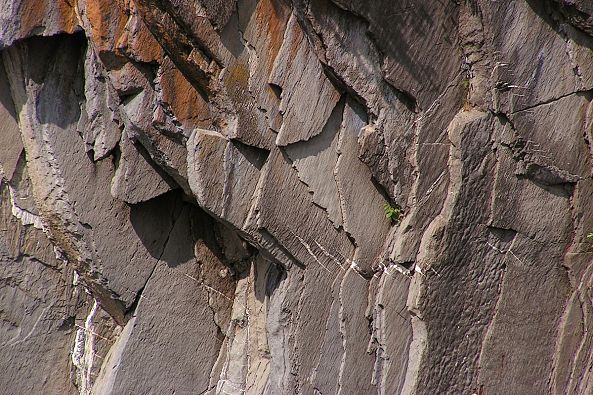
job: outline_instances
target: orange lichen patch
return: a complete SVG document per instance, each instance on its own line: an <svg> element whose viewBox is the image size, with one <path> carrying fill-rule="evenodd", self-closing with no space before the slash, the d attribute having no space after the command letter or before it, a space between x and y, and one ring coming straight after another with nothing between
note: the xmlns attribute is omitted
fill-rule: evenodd
<svg viewBox="0 0 593 395"><path fill-rule="evenodd" d="M160 82L161 90L161 101L167 104L175 116L185 128L206 127L210 125L210 115L207 102L203 99L168 57L162 62Z"/></svg>
<svg viewBox="0 0 593 395"><path fill-rule="evenodd" d="M149 63L160 63L164 55L164 51L154 37L138 14L135 1L125 1L129 18L125 26L125 34L123 34L117 44L117 48L121 51L137 61Z"/></svg>
<svg viewBox="0 0 593 395"><path fill-rule="evenodd" d="M160 45L171 57L179 69L188 79L194 86L199 87L204 94L211 94L213 90L210 75L216 75L218 71L216 65L204 56L197 48L193 48L192 44L183 30L170 15L156 7L150 6L149 1L145 0L143 1L136 1L137 12Z"/></svg>
<svg viewBox="0 0 593 395"><path fill-rule="evenodd" d="M114 5L111 0L94 0L87 2L86 12L90 27L90 35L95 47L99 53L106 52L111 52L115 51L116 45L115 44L124 33L124 29L128 18L121 8Z"/></svg>
<svg viewBox="0 0 593 395"><path fill-rule="evenodd" d="M131 34L131 39L129 43L129 49L135 58L141 61L148 62L160 62L164 56L164 52L162 48L150 32L142 20L137 16L133 16L136 20L135 27L135 34Z"/></svg>
<svg viewBox="0 0 593 395"><path fill-rule="evenodd" d="M75 6L74 7L75 1L73 0L70 1L66 0L57 0L58 17L59 23L62 27L61 29L65 32L72 33L76 27L78 23Z"/></svg>
<svg viewBox="0 0 593 395"><path fill-rule="evenodd" d="M22 0L20 6L20 37L26 37L35 34L46 32L46 30L52 33L57 32L62 32L71 33L75 30L77 23L76 10L72 4L66 0L56 0L49 2L46 0Z"/></svg>
<svg viewBox="0 0 593 395"><path fill-rule="evenodd" d="M24 37L28 35L37 28L44 26L44 21L47 11L47 5L45 1L30 1L25 4L21 4L20 23L20 34Z"/></svg>
<svg viewBox="0 0 593 395"><path fill-rule="evenodd" d="M298 23L294 23L292 26L292 35L293 39L290 44L289 51L289 57L288 62L292 62L296 56L296 55L299 50L303 45L308 46L306 39L302 30Z"/></svg>
<svg viewBox="0 0 593 395"><path fill-rule="evenodd" d="M286 27L287 17L281 14L282 6L278 4L276 0L263 0L258 3L255 13L257 29L259 31L265 31L267 36L266 43L267 43L266 54L264 58L267 64L266 69L268 75L271 71L273 66L274 60L278 53L282 44L284 33Z"/></svg>

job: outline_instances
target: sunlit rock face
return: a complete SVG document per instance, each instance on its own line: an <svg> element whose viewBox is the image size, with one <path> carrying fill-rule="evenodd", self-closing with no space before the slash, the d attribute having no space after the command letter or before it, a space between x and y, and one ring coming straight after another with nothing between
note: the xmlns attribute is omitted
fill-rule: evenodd
<svg viewBox="0 0 593 395"><path fill-rule="evenodd" d="M586 0L355 1L345 0L0 0L0 394L33 394L584 394L593 392L592 334L593 234L593 6Z"/></svg>

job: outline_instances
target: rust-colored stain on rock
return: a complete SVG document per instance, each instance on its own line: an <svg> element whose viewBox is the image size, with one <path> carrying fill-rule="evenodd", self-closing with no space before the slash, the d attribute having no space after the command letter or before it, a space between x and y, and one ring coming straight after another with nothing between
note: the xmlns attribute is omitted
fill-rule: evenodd
<svg viewBox="0 0 593 395"><path fill-rule="evenodd" d="M88 1L86 9L87 15L90 25L92 38L96 48L100 52L108 51L111 52L115 50L115 44L123 33L127 21L127 17L123 11L119 6L114 5L112 1L102 0L97 0L93 1Z"/></svg>
<svg viewBox="0 0 593 395"><path fill-rule="evenodd" d="M44 19L46 16L47 6L46 2L42 0L43 1L34 1L29 3L36 3L34 4L21 4L22 10L20 16L20 26L22 35L27 35L37 28L43 27L44 23Z"/></svg>
<svg viewBox="0 0 593 395"><path fill-rule="evenodd" d="M78 22L77 20L75 4L74 4L76 0L57 0L58 17L59 23L63 26L64 32L72 33L76 27Z"/></svg>
<svg viewBox="0 0 593 395"><path fill-rule="evenodd" d="M19 20L14 22L19 24L20 36L25 37L35 34L43 34L46 32L58 32L71 33L75 30L77 23L76 11L74 5L70 2L66 0L57 0L48 2L47 0L21 0L18 6L20 9L19 16ZM10 0L16 3L19 0Z"/></svg>
<svg viewBox="0 0 593 395"><path fill-rule="evenodd" d="M256 15L256 22L259 30L266 31L266 53L263 58L267 65L266 70L267 74L269 75L272 69L275 57L278 53L283 41L284 32L286 27L287 17L281 13L282 7L278 4L277 0L263 0L258 3L255 13Z"/></svg>
<svg viewBox="0 0 593 395"><path fill-rule="evenodd" d="M127 53L136 60L148 63L157 63L161 61L164 55L164 51L147 27L145 23L138 13L137 7L134 0L126 1L126 11L129 16L128 20L125 26L125 32L122 36L117 44L117 48Z"/></svg>
<svg viewBox="0 0 593 395"><path fill-rule="evenodd" d="M209 110L208 105L184 76L175 66L169 58L166 58L162 65L160 83L162 91L162 101L168 104L178 120L182 123L184 127L190 128L199 127L203 128L208 126L209 116Z"/></svg>

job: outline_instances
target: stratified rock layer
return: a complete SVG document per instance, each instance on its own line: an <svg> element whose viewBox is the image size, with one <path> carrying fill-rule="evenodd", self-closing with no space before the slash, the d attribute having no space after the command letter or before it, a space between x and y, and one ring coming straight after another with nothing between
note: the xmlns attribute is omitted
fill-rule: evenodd
<svg viewBox="0 0 593 395"><path fill-rule="evenodd" d="M0 392L4 394L245 394L584 394L593 392L593 288L593 204L593 7L585 0L469 0L465 2L312 0L90 0L66 1L0 0ZM391 208L402 214L390 221L383 210Z"/></svg>

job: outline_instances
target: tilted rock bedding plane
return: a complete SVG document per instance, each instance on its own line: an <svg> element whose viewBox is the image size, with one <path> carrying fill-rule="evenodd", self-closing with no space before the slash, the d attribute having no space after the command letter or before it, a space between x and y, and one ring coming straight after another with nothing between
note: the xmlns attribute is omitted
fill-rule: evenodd
<svg viewBox="0 0 593 395"><path fill-rule="evenodd" d="M271 394L413 394L526 394L593 394L593 3L588 0L374 0L0 0L0 394Z"/></svg>

